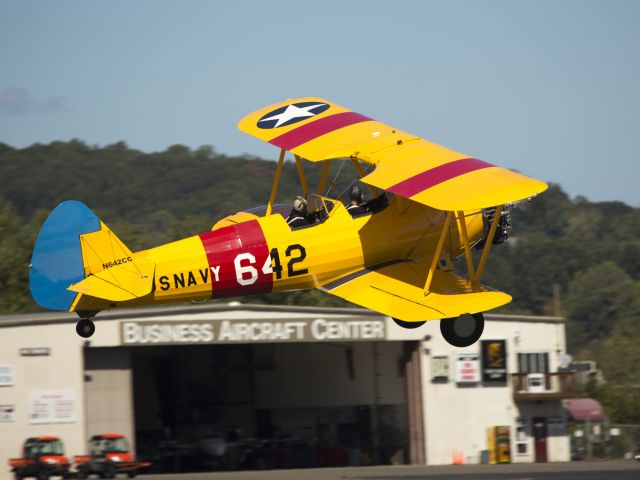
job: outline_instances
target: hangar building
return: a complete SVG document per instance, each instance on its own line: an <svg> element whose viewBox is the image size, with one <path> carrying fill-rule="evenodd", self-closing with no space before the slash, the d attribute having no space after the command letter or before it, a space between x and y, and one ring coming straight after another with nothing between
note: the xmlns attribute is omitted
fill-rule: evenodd
<svg viewBox="0 0 640 480"><path fill-rule="evenodd" d="M152 461L156 471L190 471L206 469L284 468L392 463L428 464L569 461L570 455L563 399L575 396L573 374L558 372L566 361L564 320L560 318L487 314L484 334L479 342L467 348L453 348L441 338L437 321L411 331L398 327L391 319L366 310L212 303L104 312L98 317L96 334L88 340L76 336L74 315L50 313L0 317L0 466L19 454L20 446L26 437L48 434L61 437L70 456L86 453L88 437L105 432L126 434L139 458ZM8 468L0 468L0 479L9 478Z"/></svg>

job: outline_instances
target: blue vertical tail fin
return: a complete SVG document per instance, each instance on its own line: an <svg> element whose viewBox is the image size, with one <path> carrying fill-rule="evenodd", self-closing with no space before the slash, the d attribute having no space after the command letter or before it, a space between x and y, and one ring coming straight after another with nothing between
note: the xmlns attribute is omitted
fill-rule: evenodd
<svg viewBox="0 0 640 480"><path fill-rule="evenodd" d="M34 248L30 268L30 288L32 296L36 303L42 307L53 310L70 311L78 293L68 290L69 286L84 279L85 275L80 235L100 230L100 220L88 207L79 201L69 200L58 205L50 214L44 223L39 233Z"/></svg>

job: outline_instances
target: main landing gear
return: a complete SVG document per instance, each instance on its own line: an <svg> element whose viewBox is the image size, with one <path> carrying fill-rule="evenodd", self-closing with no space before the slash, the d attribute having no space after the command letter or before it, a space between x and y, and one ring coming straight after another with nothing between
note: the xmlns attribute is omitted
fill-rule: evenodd
<svg viewBox="0 0 640 480"><path fill-rule="evenodd" d="M476 313L474 314L465 314L458 317L450 318L445 318L440 321L440 330L443 337L449 344L460 348L469 346L473 344L479 339L483 332L484 328L484 317L482 313ZM425 324L427 322L408 322L393 318L394 322L401 327L409 329L415 329Z"/></svg>
<svg viewBox="0 0 640 480"><path fill-rule="evenodd" d="M440 328L443 338L450 344L460 348L469 346L473 344L479 339L483 332L484 328L484 317L482 313L466 314L453 318L445 318L440 321Z"/></svg>
<svg viewBox="0 0 640 480"><path fill-rule="evenodd" d="M76 331L79 336L85 338L91 337L94 333L96 328L94 322L90 319L86 318L82 318L77 322L76 327Z"/></svg>

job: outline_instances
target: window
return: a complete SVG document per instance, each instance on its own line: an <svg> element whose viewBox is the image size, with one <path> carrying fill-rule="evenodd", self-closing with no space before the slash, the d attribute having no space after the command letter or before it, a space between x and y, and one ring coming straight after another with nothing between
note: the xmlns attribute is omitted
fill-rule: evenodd
<svg viewBox="0 0 640 480"><path fill-rule="evenodd" d="M559 416L552 417L548 417L547 420L548 436L562 436L566 435L566 426L564 418Z"/></svg>
<svg viewBox="0 0 640 480"><path fill-rule="evenodd" d="M546 353L518 353L518 369L519 373L549 373L549 354L545 352Z"/></svg>
<svg viewBox="0 0 640 480"><path fill-rule="evenodd" d="M39 444L39 454L56 455L63 455L64 451L62 444L60 440L49 440L45 441L41 441Z"/></svg>
<svg viewBox="0 0 640 480"><path fill-rule="evenodd" d="M520 417L516 419L516 437L515 441L516 445L516 453L519 455L526 455L528 452L528 420L524 417Z"/></svg>
<svg viewBox="0 0 640 480"><path fill-rule="evenodd" d="M522 374L544 374L544 390L550 390L551 386L550 383L550 379L548 375L549 371L549 353L545 352L541 352L537 353L518 353L518 371Z"/></svg>

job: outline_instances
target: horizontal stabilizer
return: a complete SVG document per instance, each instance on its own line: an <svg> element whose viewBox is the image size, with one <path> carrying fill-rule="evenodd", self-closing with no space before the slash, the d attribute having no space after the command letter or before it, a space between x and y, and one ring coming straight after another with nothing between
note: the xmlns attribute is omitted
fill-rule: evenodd
<svg viewBox="0 0 640 480"><path fill-rule="evenodd" d="M404 321L413 322L454 317L467 313L483 312L509 303L512 298L508 295L481 285L474 286L468 281L450 272L436 270L429 290L426 294L423 290L428 269L426 265L410 260L402 260L392 263L361 270L321 286L320 289L356 304Z"/></svg>
<svg viewBox="0 0 640 480"><path fill-rule="evenodd" d="M88 276L83 280L70 286L69 290L98 298L116 302L130 300L142 297L150 293L153 289L154 263L145 256L134 256L128 262L108 268Z"/></svg>

